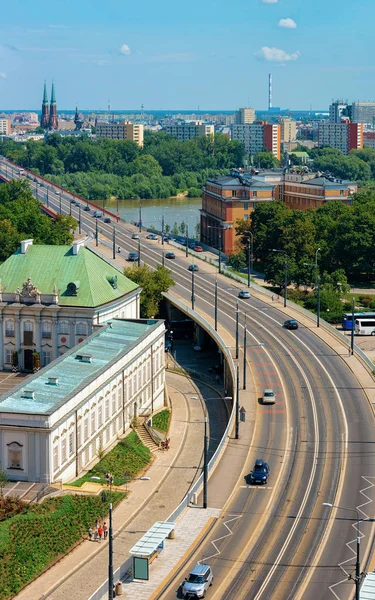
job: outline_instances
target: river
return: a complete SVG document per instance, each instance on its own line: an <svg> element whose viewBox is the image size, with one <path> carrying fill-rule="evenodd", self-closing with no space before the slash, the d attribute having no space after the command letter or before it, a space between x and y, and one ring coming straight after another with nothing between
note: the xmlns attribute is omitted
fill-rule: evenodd
<svg viewBox="0 0 375 600"><path fill-rule="evenodd" d="M176 222L178 226L184 221L194 233L197 224L200 223L200 210L202 207L202 198L197 198L177 197L179 198L155 199L142 199L141 204L142 222L143 226L147 228L152 226L161 231L162 217L164 213L164 222L172 228ZM120 200L112 199L105 201L104 207L111 212L116 213L118 201L118 210L120 217L126 221L139 221L139 214L140 200ZM95 201L100 207L102 202Z"/></svg>

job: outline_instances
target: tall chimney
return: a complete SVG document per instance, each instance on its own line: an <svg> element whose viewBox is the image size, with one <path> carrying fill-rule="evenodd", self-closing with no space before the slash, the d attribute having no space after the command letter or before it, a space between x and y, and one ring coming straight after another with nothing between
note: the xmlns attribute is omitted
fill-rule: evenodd
<svg viewBox="0 0 375 600"><path fill-rule="evenodd" d="M268 97L268 110L269 112L272 108L272 75L270 72L269 76Z"/></svg>

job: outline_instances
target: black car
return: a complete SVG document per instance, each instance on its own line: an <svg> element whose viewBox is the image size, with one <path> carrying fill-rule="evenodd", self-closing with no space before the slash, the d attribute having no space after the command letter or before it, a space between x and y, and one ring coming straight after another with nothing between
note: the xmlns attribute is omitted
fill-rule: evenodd
<svg viewBox="0 0 375 600"><path fill-rule="evenodd" d="M298 323L297 321L293 319L289 319L284 322L284 327L289 330L294 330L298 329Z"/></svg>
<svg viewBox="0 0 375 600"><path fill-rule="evenodd" d="M173 252L167 252L165 256L165 258L170 259L175 259L175 253Z"/></svg>
<svg viewBox="0 0 375 600"><path fill-rule="evenodd" d="M84 208L84 211L89 212L91 210L89 206L86 205Z"/></svg>
<svg viewBox="0 0 375 600"><path fill-rule="evenodd" d="M128 259L126 260L131 261L133 262L138 260L138 253L134 252L130 252L128 255Z"/></svg>
<svg viewBox="0 0 375 600"><path fill-rule="evenodd" d="M268 463L267 463L261 459L256 459L255 464L253 470L250 474L250 484L256 484L258 483L263 484L267 484L270 471Z"/></svg>
<svg viewBox="0 0 375 600"><path fill-rule="evenodd" d="M107 216L104 220L104 223L111 223L111 219L108 217Z"/></svg>

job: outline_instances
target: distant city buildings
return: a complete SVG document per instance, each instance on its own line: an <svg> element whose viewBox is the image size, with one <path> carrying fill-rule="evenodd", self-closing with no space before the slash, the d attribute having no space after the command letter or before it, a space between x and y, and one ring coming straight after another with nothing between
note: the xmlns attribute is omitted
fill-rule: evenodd
<svg viewBox="0 0 375 600"><path fill-rule="evenodd" d="M375 117L375 102L354 102L352 105L352 118L353 122L364 124L369 126L373 126L373 121Z"/></svg>
<svg viewBox="0 0 375 600"><path fill-rule="evenodd" d="M10 135L11 131L11 123L10 119L6 118L0 118L0 134L1 136L6 135L6 136Z"/></svg>
<svg viewBox="0 0 375 600"><path fill-rule="evenodd" d="M351 106L341 100L335 100L329 107L329 122L334 123L340 123L344 120L349 120L351 117Z"/></svg>
<svg viewBox="0 0 375 600"><path fill-rule="evenodd" d="M264 151L272 152L272 153L279 161L281 156L280 133L280 125L276 124L272 124L262 121L249 124L233 124L231 127L231 138L239 141L244 144L246 154L252 157L258 153Z"/></svg>
<svg viewBox="0 0 375 600"><path fill-rule="evenodd" d="M214 136L215 130L214 125L210 124L203 123L198 121L199 122L190 122L178 123L167 125L163 127L163 131L174 137L180 141L185 141L199 137L208 136Z"/></svg>
<svg viewBox="0 0 375 600"><path fill-rule="evenodd" d="M363 124L346 122L336 123L325 121L320 121L318 131L318 144L320 148L325 147L335 148L347 155L354 149L359 149L363 147L363 134L364 128Z"/></svg>
<svg viewBox="0 0 375 600"><path fill-rule="evenodd" d="M363 141L364 147L368 147L371 148L375 150L375 131L365 131L363 135Z"/></svg>
<svg viewBox="0 0 375 600"><path fill-rule="evenodd" d="M48 97L47 92L46 83L44 83L44 92L43 97L41 118L40 123L41 127L45 129L56 130L58 129L58 124L57 107L55 94L54 81L52 84L50 106L48 106Z"/></svg>
<svg viewBox="0 0 375 600"><path fill-rule="evenodd" d="M241 108L236 111L235 116L235 123L238 124L250 124L252 123L256 120L255 111L253 108Z"/></svg>
<svg viewBox="0 0 375 600"><path fill-rule="evenodd" d="M136 142L138 146L143 147L144 139L144 125L137 123L132 123L128 121L126 121L119 123L97 122L96 127L96 136L99 138L103 138L123 140L130 140Z"/></svg>

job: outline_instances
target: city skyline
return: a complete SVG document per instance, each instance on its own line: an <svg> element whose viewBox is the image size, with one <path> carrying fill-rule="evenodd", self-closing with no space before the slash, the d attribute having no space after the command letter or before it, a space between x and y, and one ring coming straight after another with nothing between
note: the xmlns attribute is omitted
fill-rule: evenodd
<svg viewBox="0 0 375 600"><path fill-rule="evenodd" d="M137 109L142 103L147 110L233 110L239 106L253 106L259 111L267 108L268 72L273 74L273 104L286 109L325 109L335 97L365 100L375 100L375 85L369 76L375 67L371 61L371 24L375 8L372 0L360 0L357 13L337 0L331 0L328 13L322 0L317 0L313 12L296 0L238 0L235 10L229 12L223 0L219 0L216 4L202 5L193 0L188 9L177 6L169 0L164 0L156 13L149 0L145 0L141 8L135 5L124 8L118 0L110 0L105 12L97 0L83 0L79 3L56 1L46 11L40 0L27 7L18 0L4 16L1 28L0 59L0 110L38 109L40 105L40 90L44 80L55 80L61 109L74 108L77 103L81 110L106 110L110 98L112 110ZM348 31L352 42L348 52Z"/></svg>

